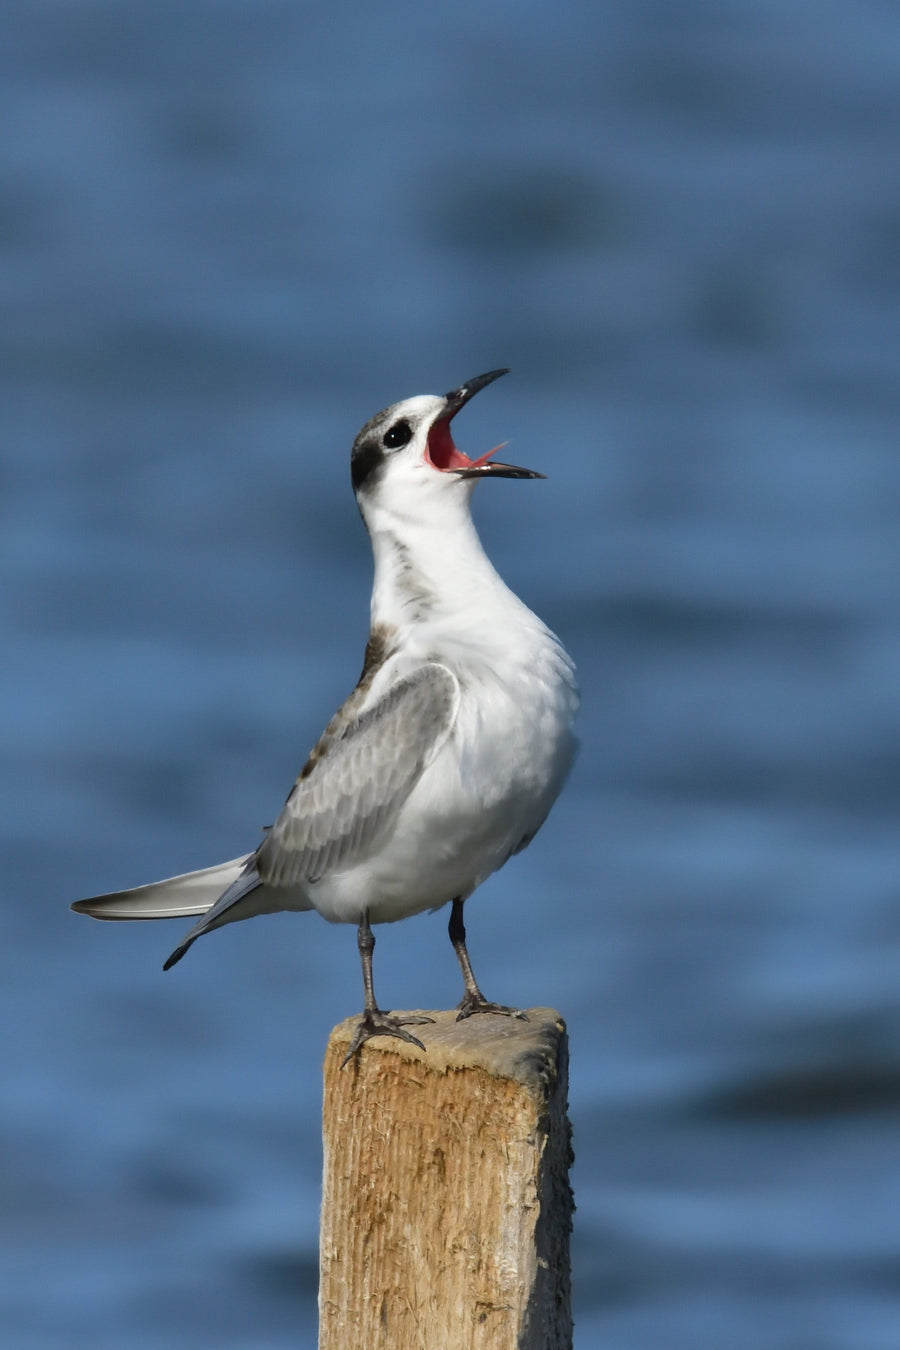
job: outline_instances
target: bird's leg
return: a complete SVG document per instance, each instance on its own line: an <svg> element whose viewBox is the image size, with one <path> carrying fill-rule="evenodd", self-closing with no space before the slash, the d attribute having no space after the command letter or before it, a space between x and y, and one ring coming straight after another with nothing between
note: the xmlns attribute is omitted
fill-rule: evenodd
<svg viewBox="0 0 900 1350"><path fill-rule="evenodd" d="M496 1004L485 999L476 981L466 947L466 937L463 916L463 900L458 897L453 900L448 928L449 936L458 960L464 978L465 990L463 998L459 1004L457 1022L477 1013L495 1013L516 1017L528 1021L526 1014L508 1006Z"/></svg>
<svg viewBox="0 0 900 1350"><path fill-rule="evenodd" d="M426 1016L395 1017L377 1008L374 992L372 961L375 943L368 917L368 911L364 911L358 927L358 947L361 961L364 989L364 1011L349 1049L342 1063L341 1068L352 1059L367 1040L378 1035L389 1035L397 1037L425 1049L421 1041L403 1029L406 1025L431 1023L433 1019Z"/></svg>

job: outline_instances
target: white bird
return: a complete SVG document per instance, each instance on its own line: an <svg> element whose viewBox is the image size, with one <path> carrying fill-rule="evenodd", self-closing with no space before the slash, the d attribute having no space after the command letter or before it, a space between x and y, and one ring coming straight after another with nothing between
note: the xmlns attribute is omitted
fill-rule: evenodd
<svg viewBox="0 0 900 1350"><path fill-rule="evenodd" d="M573 722L579 704L573 663L554 634L507 588L484 553L469 512L473 486L482 478L540 478L540 474L490 459L498 448L472 460L454 445L449 422L473 395L507 371L495 370L472 379L444 396L416 396L387 408L363 426L351 450L351 482L372 543L375 567L369 638L360 680L315 744L276 821L255 851L219 865L130 890L77 902L72 909L99 919L148 919L203 915L164 965L170 969L200 935L230 922L278 910L316 910L329 921L357 924L365 995L364 1010L347 1060L373 1035L390 1035L422 1045L405 1027L431 1019L393 1016L377 1006L372 980L373 923L391 922L452 903L449 934L465 980L459 1018L482 1012L516 1015L515 1009L487 1002L476 983L466 948L462 906L477 886L532 840L556 799L574 758Z"/></svg>

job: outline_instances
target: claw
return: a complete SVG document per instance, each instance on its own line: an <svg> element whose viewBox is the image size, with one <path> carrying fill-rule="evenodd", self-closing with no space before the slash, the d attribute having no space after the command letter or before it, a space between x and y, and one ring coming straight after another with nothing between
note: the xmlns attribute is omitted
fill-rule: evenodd
<svg viewBox="0 0 900 1350"><path fill-rule="evenodd" d="M514 1017L520 1020L529 1021L527 1015L523 1012L512 1007L488 1001L481 996L477 996L467 991L458 1006L457 1023L475 1014L490 1013Z"/></svg>
<svg viewBox="0 0 900 1350"><path fill-rule="evenodd" d="M411 1016L399 1017L377 1009L362 1013L355 1035L346 1055L341 1064L341 1069L358 1053L364 1043L373 1037L382 1035L395 1037L417 1046L424 1051L425 1047L421 1041L403 1028L408 1025L420 1025L433 1023L435 1019L425 1016Z"/></svg>

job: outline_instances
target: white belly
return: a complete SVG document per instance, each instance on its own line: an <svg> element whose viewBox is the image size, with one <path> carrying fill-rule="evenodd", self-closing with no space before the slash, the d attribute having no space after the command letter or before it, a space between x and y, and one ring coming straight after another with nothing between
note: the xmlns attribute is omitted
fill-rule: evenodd
<svg viewBox="0 0 900 1350"><path fill-rule="evenodd" d="M530 677L519 689L497 683L487 698L481 685L477 701L463 689L459 714L452 733L407 800L390 829L366 860L345 871L325 876L307 888L307 900L326 920L357 923L366 909L372 922L391 922L468 895L532 837L546 817L571 765L575 745L571 729L575 701L571 687Z"/></svg>

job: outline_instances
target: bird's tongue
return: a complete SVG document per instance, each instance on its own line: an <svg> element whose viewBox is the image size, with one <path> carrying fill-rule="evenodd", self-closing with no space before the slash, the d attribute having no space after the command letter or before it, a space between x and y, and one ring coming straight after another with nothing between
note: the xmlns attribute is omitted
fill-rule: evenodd
<svg viewBox="0 0 900 1350"><path fill-rule="evenodd" d="M495 447L476 460L472 460L455 446L450 429L449 420L440 420L433 425L428 435L426 447L426 458L437 469L443 471L476 468L487 462L500 446Z"/></svg>

